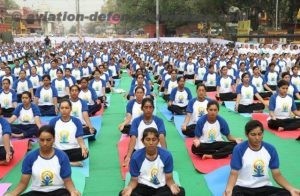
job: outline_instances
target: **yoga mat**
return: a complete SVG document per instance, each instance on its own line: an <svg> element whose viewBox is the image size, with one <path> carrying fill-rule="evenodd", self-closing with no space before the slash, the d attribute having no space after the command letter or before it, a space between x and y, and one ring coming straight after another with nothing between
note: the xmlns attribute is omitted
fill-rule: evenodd
<svg viewBox="0 0 300 196"><path fill-rule="evenodd" d="M72 169L72 174L71 176L75 187L81 194L82 196L84 191L85 185L86 180L84 174L83 176L82 172L78 171L73 171Z"/></svg>
<svg viewBox="0 0 300 196"><path fill-rule="evenodd" d="M236 111L235 110L235 106L236 102L234 101L224 101L225 105L226 108L235 113L245 117L247 118L251 118L251 113L239 113Z"/></svg>
<svg viewBox="0 0 300 196"><path fill-rule="evenodd" d="M81 172L85 177L89 177L90 173L89 175L89 156L88 158L82 161L83 165L83 167L72 167L72 172L77 171ZM89 144L88 139L84 139L85 144L88 149L89 149Z"/></svg>
<svg viewBox="0 0 300 196"><path fill-rule="evenodd" d="M222 196L226 188L226 187L230 172L230 168L231 169L229 165L226 165L208 174L205 174L204 177L205 180L209 189L214 196Z"/></svg>
<svg viewBox="0 0 300 196"><path fill-rule="evenodd" d="M130 139L129 135L128 137L125 137L118 142L119 161L120 165L121 175L123 180L125 180L126 174L128 172L129 168L127 167L123 167L124 159L127 153L129 143Z"/></svg>
<svg viewBox="0 0 300 196"><path fill-rule="evenodd" d="M9 188L12 184L13 183L0 183L0 194L1 196L5 194L8 190Z"/></svg>
<svg viewBox="0 0 300 196"><path fill-rule="evenodd" d="M118 87L120 85L120 81L122 80L119 79L114 79L114 87Z"/></svg>
<svg viewBox="0 0 300 196"><path fill-rule="evenodd" d="M49 123L51 119L55 118L57 116L41 116L40 119L42 124L48 124Z"/></svg>
<svg viewBox="0 0 300 196"><path fill-rule="evenodd" d="M300 130L284 131L279 132L275 130L269 128L267 122L268 114L258 113L253 113L252 115L252 119L260 121L263 125L265 130L269 131L277 136L281 138L288 139L296 139L300 134Z"/></svg>
<svg viewBox="0 0 300 196"><path fill-rule="evenodd" d="M1 179L6 175L22 160L26 153L28 148L28 139L24 139L20 140L16 140L12 141L12 144L14 149L14 153L13 158L9 164L7 165L1 165L0 168L0 179Z"/></svg>
<svg viewBox="0 0 300 196"><path fill-rule="evenodd" d="M98 116L101 115L99 116L103 115L105 105L102 103L101 106L100 110L96 112L94 116Z"/></svg>
<svg viewBox="0 0 300 196"><path fill-rule="evenodd" d="M193 154L191 150L191 147L193 143L194 138L186 138L185 141L186 147L188 151L188 153L191 159L196 170L200 172L201 173L209 173L225 165L227 165L230 163L230 159L229 157L221 159L204 159L206 160L200 159L202 158L198 156Z"/></svg>
<svg viewBox="0 0 300 196"><path fill-rule="evenodd" d="M92 116L94 117L90 117L90 120L92 125L97 131L96 135L95 137L97 138L99 136L102 124L102 117L100 116Z"/></svg>
<svg viewBox="0 0 300 196"><path fill-rule="evenodd" d="M208 98L212 100L216 100L216 91L212 91L214 92L207 92L206 94Z"/></svg>
<svg viewBox="0 0 300 196"><path fill-rule="evenodd" d="M167 119L165 120L172 121L173 113L168 110L166 105L163 105L159 107L159 111L161 112L161 114Z"/></svg>
<svg viewBox="0 0 300 196"><path fill-rule="evenodd" d="M174 181L177 185L181 186L179 178L179 175L177 171L173 171L173 179ZM129 172L127 172L126 175L124 186L125 187L129 184L131 176Z"/></svg>
<svg viewBox="0 0 300 196"><path fill-rule="evenodd" d="M184 121L185 117L185 115L174 115L174 121L176 129L181 137L183 138L187 137L182 133L181 127Z"/></svg>

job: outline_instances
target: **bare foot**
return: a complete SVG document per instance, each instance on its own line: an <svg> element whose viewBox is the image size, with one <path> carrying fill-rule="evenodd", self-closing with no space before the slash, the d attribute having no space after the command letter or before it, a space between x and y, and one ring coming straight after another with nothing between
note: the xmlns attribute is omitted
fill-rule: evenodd
<svg viewBox="0 0 300 196"><path fill-rule="evenodd" d="M212 155L204 154L202 157L203 160L208 159L212 159L214 157Z"/></svg>
<svg viewBox="0 0 300 196"><path fill-rule="evenodd" d="M76 161L78 162L70 162L70 165L74 167L83 167L83 163L80 161Z"/></svg>
<svg viewBox="0 0 300 196"><path fill-rule="evenodd" d="M284 131L284 128L282 127L278 127L278 131L280 132Z"/></svg>

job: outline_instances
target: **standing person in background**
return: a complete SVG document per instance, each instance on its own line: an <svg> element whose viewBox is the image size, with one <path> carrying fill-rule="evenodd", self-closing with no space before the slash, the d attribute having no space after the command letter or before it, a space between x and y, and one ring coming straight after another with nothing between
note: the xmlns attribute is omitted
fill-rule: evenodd
<svg viewBox="0 0 300 196"><path fill-rule="evenodd" d="M46 38L45 37L44 42L47 48L51 46L51 41L49 37L47 35Z"/></svg>

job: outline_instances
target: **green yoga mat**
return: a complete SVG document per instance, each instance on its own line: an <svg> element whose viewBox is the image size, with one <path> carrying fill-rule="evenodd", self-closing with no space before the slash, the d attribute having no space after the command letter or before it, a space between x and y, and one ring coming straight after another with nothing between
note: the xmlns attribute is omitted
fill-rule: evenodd
<svg viewBox="0 0 300 196"><path fill-rule="evenodd" d="M173 178L175 182L177 185L181 186L179 178L179 175L177 171L173 171ZM129 184L130 180L131 177L129 172L126 173L125 183L124 186L125 184L124 188L125 187Z"/></svg>

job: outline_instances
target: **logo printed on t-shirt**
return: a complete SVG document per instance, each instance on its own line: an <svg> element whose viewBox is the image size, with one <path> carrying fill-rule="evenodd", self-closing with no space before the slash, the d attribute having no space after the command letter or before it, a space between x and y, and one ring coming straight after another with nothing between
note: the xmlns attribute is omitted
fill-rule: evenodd
<svg viewBox="0 0 300 196"><path fill-rule="evenodd" d="M53 181L54 175L52 171L48 170L44 170L43 172L42 170L41 177L41 186L49 186L53 185Z"/></svg>
<svg viewBox="0 0 300 196"><path fill-rule="evenodd" d="M259 159L257 160L255 160L253 166L253 175L251 176L258 177L263 177L264 175L264 170L265 164L263 160Z"/></svg>

